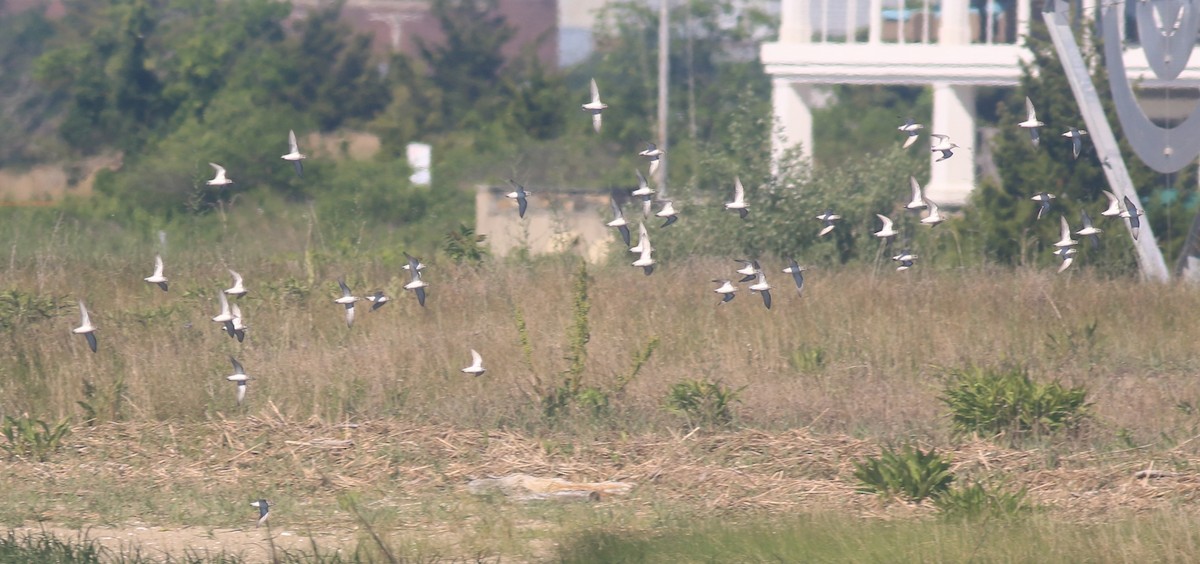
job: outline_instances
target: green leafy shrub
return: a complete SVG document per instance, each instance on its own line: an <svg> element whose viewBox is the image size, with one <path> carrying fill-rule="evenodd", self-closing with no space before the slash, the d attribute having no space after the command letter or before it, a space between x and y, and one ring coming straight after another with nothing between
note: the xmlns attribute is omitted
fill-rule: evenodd
<svg viewBox="0 0 1200 564"><path fill-rule="evenodd" d="M1024 487L1014 491L998 487L989 487L976 480L969 485L949 489L934 497L933 502L945 518L972 521L983 519L1012 519L1030 511L1032 508L1027 498L1027 491Z"/></svg>
<svg viewBox="0 0 1200 564"><path fill-rule="evenodd" d="M70 418L62 420L52 428L46 422L39 419L35 419L26 414L18 418L5 415L5 421L0 431L6 439L6 443L0 446L12 457L45 461L49 454L60 448L62 439L70 433Z"/></svg>
<svg viewBox="0 0 1200 564"><path fill-rule="evenodd" d="M1041 383L1033 381L1024 369L1001 370L978 368L972 368L954 373L939 399L950 408L953 429L956 434L982 433L987 435L1010 434L1013 439L1030 435L1039 436L1077 428L1089 417L1090 405L1086 400L1087 390L1083 386L1067 388L1057 382Z"/></svg>
<svg viewBox="0 0 1200 564"><path fill-rule="evenodd" d="M890 448L883 449L879 457L869 457L864 461L855 463L854 477L861 483L860 491L876 493L887 497L900 496L918 503L930 497L935 497L948 489L954 477L950 469L950 462L937 453L935 448L925 452L906 444L900 451Z"/></svg>
<svg viewBox="0 0 1200 564"><path fill-rule="evenodd" d="M667 409L686 417L689 426L724 426L733 422L732 403L739 401L738 397L745 388L732 389L719 382L706 380L693 380L677 383L670 388L666 402Z"/></svg>

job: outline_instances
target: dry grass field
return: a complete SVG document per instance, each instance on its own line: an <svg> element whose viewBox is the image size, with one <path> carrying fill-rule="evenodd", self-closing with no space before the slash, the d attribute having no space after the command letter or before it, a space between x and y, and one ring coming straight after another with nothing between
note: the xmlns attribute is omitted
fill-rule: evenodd
<svg viewBox="0 0 1200 564"><path fill-rule="evenodd" d="M0 460L0 512L8 525L182 531L183 539L245 535L225 546L253 560L265 558L250 500L272 499L274 530L332 548L378 550L377 557L543 560L561 558L565 540L582 531L646 532L725 515L744 522L775 516L830 512L854 519L924 522L936 513L928 507L858 494L852 465L888 444L911 441L947 452L959 477L996 478L1026 488L1040 515L1080 526L1148 515L1194 525L1200 451L1200 385L1195 378L1200 294L1190 286L1147 284L1082 268L1069 274L1005 269L893 271L890 267L812 267L800 297L777 261L769 261L776 303L770 311L743 287L733 302L719 306L710 279L734 276L732 260L670 258L649 278L627 265L589 268L586 312L578 302L579 261L569 257L464 265L441 259L428 266L429 300L424 308L405 290L396 250L317 251L319 237L246 216L232 217L222 238L174 234L164 255L169 293L140 280L151 272L156 246L64 224L35 235L14 230L0 291L0 415L56 422L68 417L72 432L44 462L14 455ZM1093 417L1076 432L1013 443L1004 438L954 436L940 396L952 371L972 367L1025 367L1034 379L1086 387ZM468 479L512 473L637 483L631 496L578 505L523 505L466 494ZM728 425L701 425L666 406L673 385L696 380L738 391ZM226 267L243 273L249 294L239 301L249 330L240 344L209 319L218 313L216 293L231 284ZM341 276L360 295L383 289L394 300L375 313L362 306L352 329L343 322L336 281ZM552 418L545 414L545 396L570 373L570 357L578 358L576 387L590 390ZM98 353L69 330L79 324L76 299L84 299L98 328ZM244 407L235 404L229 356L237 357L251 377ZM473 348L482 353L487 373L476 379L461 373ZM1167 471L1161 479L1135 480L1133 472L1149 468ZM1170 545L1189 555L1195 540L1181 533Z"/></svg>

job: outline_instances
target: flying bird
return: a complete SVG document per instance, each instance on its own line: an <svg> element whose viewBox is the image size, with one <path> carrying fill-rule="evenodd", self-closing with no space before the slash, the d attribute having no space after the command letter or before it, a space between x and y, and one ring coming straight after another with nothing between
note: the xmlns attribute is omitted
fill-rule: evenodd
<svg viewBox="0 0 1200 564"><path fill-rule="evenodd" d="M405 252L404 254L408 262L411 281L403 287L405 289L414 291L418 299L419 305L424 307L426 296L425 288L430 285L423 281L420 273L419 260Z"/></svg>
<svg viewBox="0 0 1200 564"><path fill-rule="evenodd" d="M1035 147L1039 145L1039 137L1038 128L1045 125L1045 124L1037 119L1035 109L1033 104L1028 95L1025 99L1027 114L1027 118L1025 121L1018 123L1018 126L1028 130L1032 142Z"/></svg>
<svg viewBox="0 0 1200 564"><path fill-rule="evenodd" d="M756 283L749 286L749 288L752 293L756 292L761 294L764 304L767 309L770 309L772 302L770 292L771 286L767 283L764 272L761 269L757 271L757 279Z"/></svg>
<svg viewBox="0 0 1200 564"><path fill-rule="evenodd" d="M678 217L677 213L673 207L673 204L671 200L660 200L663 202L663 206L661 210L655 214L655 216L665 218L666 220L659 228L664 228L671 225L677 221Z"/></svg>
<svg viewBox="0 0 1200 564"><path fill-rule="evenodd" d="M280 157L283 159L292 162L297 176L303 178L303 173L302 160L306 158L306 155L300 153L296 137L294 130L289 130L288 141L289 139L289 153Z"/></svg>
<svg viewBox="0 0 1200 564"><path fill-rule="evenodd" d="M473 349L470 350L472 357L472 364L465 368L460 369L462 373L470 374L477 377L485 373L485 369L482 364L482 358L480 354Z"/></svg>
<svg viewBox="0 0 1200 564"><path fill-rule="evenodd" d="M882 226L880 230L874 233L874 236L885 240L889 240L894 237L899 233L893 229L893 221L889 218L880 214L876 214L877 218L882 222Z"/></svg>
<svg viewBox="0 0 1200 564"><path fill-rule="evenodd" d="M789 258L787 267L782 270L785 273L791 274L794 282L797 288L798 294L802 294L804 283L803 272L805 269L799 266L797 262L794 258Z"/></svg>
<svg viewBox="0 0 1200 564"><path fill-rule="evenodd" d="M226 169L218 164L209 162L210 166L214 169L215 173L214 178L206 181L206 184L212 186L222 186L232 184L232 180L226 177Z"/></svg>
<svg viewBox="0 0 1200 564"><path fill-rule="evenodd" d="M1094 227L1092 220L1086 210L1081 210L1081 219L1083 226L1080 230L1076 231L1077 235L1089 237L1090 241L1094 247L1099 245L1099 239L1098 234L1102 232L1101 229Z"/></svg>
<svg viewBox="0 0 1200 564"><path fill-rule="evenodd" d="M375 311L390 301L390 298L384 294L383 290L377 290L375 294L364 298L372 304L370 311ZM407 263L404 267L408 267ZM421 270L419 266L417 270Z"/></svg>
<svg viewBox="0 0 1200 564"><path fill-rule="evenodd" d="M902 148L907 149L916 142L920 131L923 127L923 125L915 122L912 118L907 118L905 123L897 128L898 130L907 134L907 135Z"/></svg>
<svg viewBox="0 0 1200 564"><path fill-rule="evenodd" d="M1077 253L1077 249L1073 247L1061 247L1054 249L1056 250L1052 253L1063 261L1057 271L1058 273L1062 273L1072 265L1074 258Z"/></svg>
<svg viewBox="0 0 1200 564"><path fill-rule="evenodd" d="M259 509L259 518L256 525L256 528L262 526L267 522L269 515L269 505L268 501L264 499L260 499L251 503L250 505Z"/></svg>
<svg viewBox="0 0 1200 564"><path fill-rule="evenodd" d="M936 134L931 134L930 137L935 139L936 143L931 143L931 152L940 152L941 156L934 162L941 162L953 156L953 150L960 147L958 145L950 141L948 135Z"/></svg>
<svg viewBox="0 0 1200 564"><path fill-rule="evenodd" d="M237 385L236 396L237 405L241 405L245 398L247 382L250 378L246 373L242 365L233 356L229 357L234 369L234 373L226 377L227 380L233 382ZM265 508L263 510L265 514Z"/></svg>
<svg viewBox="0 0 1200 564"><path fill-rule="evenodd" d="M235 332L233 324L233 316L228 299L226 297L225 293L218 293L217 295L221 308L219 314L213 317L212 322L221 323L226 331L231 337L235 336Z"/></svg>
<svg viewBox="0 0 1200 564"><path fill-rule="evenodd" d="M528 197L531 193L525 189L523 185L517 183L512 179L507 180L515 189L515 190L506 194L506 197L517 201L518 205L519 217L523 219L528 206Z"/></svg>
<svg viewBox="0 0 1200 564"><path fill-rule="evenodd" d="M898 254L893 256L891 260L898 262L897 271L905 271L913 267L918 257L917 255L912 253L907 249L905 249Z"/></svg>
<svg viewBox="0 0 1200 564"><path fill-rule="evenodd" d="M914 177L910 175L911 198L910 202L904 207L909 210L918 210L928 207L922 194L922 190L920 185Z"/></svg>
<svg viewBox="0 0 1200 564"><path fill-rule="evenodd" d="M1132 237L1136 241L1138 237L1140 228L1140 216L1144 215L1143 211L1139 209L1129 197L1125 195L1124 200L1124 209L1119 216L1128 219L1130 226Z"/></svg>
<svg viewBox="0 0 1200 564"><path fill-rule="evenodd" d="M362 298L353 296L351 290L345 283L343 279L339 279L338 283L342 292L342 296L334 300L334 303L345 305L345 315L347 326L351 327L353 323L355 315L355 303Z"/></svg>
<svg viewBox="0 0 1200 564"><path fill-rule="evenodd" d="M715 279L711 281L720 285L714 292L722 295L722 301L718 303L718 305L729 302L734 299L737 288L732 284L731 280L725 279Z"/></svg>
<svg viewBox="0 0 1200 564"><path fill-rule="evenodd" d="M247 291L244 287L243 278L240 274L230 269L228 270L233 278L233 286L225 290L224 293L237 297L241 297L247 293Z"/></svg>
<svg viewBox="0 0 1200 564"><path fill-rule="evenodd" d="M745 192L739 177L735 176L735 185L734 198L732 202L728 202L724 204L725 208L731 210L736 210L742 219L746 218L748 214L748 207L745 201Z"/></svg>
<svg viewBox="0 0 1200 564"><path fill-rule="evenodd" d="M164 274L164 264L161 255L156 255L155 264L155 270L151 276L144 278L145 282L156 284L164 291L168 291L168 281Z"/></svg>
<svg viewBox="0 0 1200 564"><path fill-rule="evenodd" d="M1082 136L1088 135L1087 130L1081 130L1075 127L1071 127L1069 131L1061 134L1064 137L1071 139L1074 158L1077 159L1081 152L1082 148Z"/></svg>
<svg viewBox="0 0 1200 564"><path fill-rule="evenodd" d="M644 274L647 276L651 275L654 269L655 260L650 256L653 251L648 234L643 223L639 227L640 238L639 242L640 252L639 258L632 263L632 266L643 268Z"/></svg>
<svg viewBox="0 0 1200 564"><path fill-rule="evenodd" d="M736 272L743 275L742 279L738 280L738 283L744 283L754 279L757 277L757 273L760 269L759 264L756 260L740 259L734 259L734 261L743 265L744 266L736 271Z"/></svg>
<svg viewBox="0 0 1200 564"><path fill-rule="evenodd" d="M615 198L610 198L610 204L614 215L614 219L605 225L617 228L621 235L622 239L627 247L630 245L630 233L627 222L623 215L623 213Z"/></svg>
<svg viewBox="0 0 1200 564"><path fill-rule="evenodd" d="M232 318L231 322L234 334L239 343L243 342L245 337L245 333L248 328L244 323L241 311L239 306L236 302L231 305L231 312Z"/></svg>
<svg viewBox="0 0 1200 564"><path fill-rule="evenodd" d="M629 251L635 253L642 253L644 249L650 248L651 252L653 250L649 245L648 233L645 226L644 221L639 224L639 234L638 243L635 247L630 247Z"/></svg>
<svg viewBox="0 0 1200 564"><path fill-rule="evenodd" d="M1061 248L1065 247L1070 247L1078 244L1078 241L1071 239L1071 231L1068 223L1064 216L1060 215L1060 231L1061 237L1059 241L1053 244L1057 247Z"/></svg>
<svg viewBox="0 0 1200 564"><path fill-rule="evenodd" d="M604 109L608 108L607 104L602 103L596 82L593 77L590 82L590 93L591 97L590 102L581 105L581 110L591 113L593 128L597 134L601 131L602 118L601 113Z"/></svg>
<svg viewBox="0 0 1200 564"><path fill-rule="evenodd" d="M1107 209L1101 213L1102 216L1109 217L1120 216L1122 212L1121 202L1111 191L1105 190L1103 192L1108 199L1109 205Z"/></svg>
<svg viewBox="0 0 1200 564"><path fill-rule="evenodd" d="M940 210L937 204L931 200L926 200L929 207L929 211L928 215L920 220L920 223L934 228L937 225L947 220L940 212Z"/></svg>
<svg viewBox="0 0 1200 564"><path fill-rule="evenodd" d="M653 176L657 170L660 164L660 159L665 152L657 147L654 143L646 142L646 148L638 153L639 156L646 157L649 161L649 175Z"/></svg>
<svg viewBox="0 0 1200 564"><path fill-rule="evenodd" d="M72 330L73 333L84 335L87 343L94 354L97 350L97 339L95 335L96 327L92 325L88 311L81 299L79 305L81 320L80 326Z"/></svg>
<svg viewBox="0 0 1200 564"><path fill-rule="evenodd" d="M823 237L832 231L835 227L835 222L843 218L840 215L834 214L832 209L827 209L826 211L816 217L816 219L822 221L823 225L822 229L818 232L818 237Z"/></svg>
<svg viewBox="0 0 1200 564"><path fill-rule="evenodd" d="M1055 199L1056 195L1046 192L1040 192L1029 198L1038 203L1038 208L1035 220L1039 220L1049 209L1051 200Z"/></svg>
<svg viewBox="0 0 1200 564"><path fill-rule="evenodd" d="M646 178L639 170L635 169L638 179L638 188L630 194L634 196L648 196L653 194L655 192L649 186Z"/></svg>

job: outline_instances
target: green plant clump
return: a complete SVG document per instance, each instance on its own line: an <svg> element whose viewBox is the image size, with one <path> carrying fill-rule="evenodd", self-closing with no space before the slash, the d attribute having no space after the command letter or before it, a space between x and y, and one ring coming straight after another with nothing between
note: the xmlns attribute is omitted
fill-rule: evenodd
<svg viewBox="0 0 1200 564"><path fill-rule="evenodd" d="M60 448L62 439L70 433L70 418L62 420L52 428L44 421L30 417L26 414L19 418L6 416L1 432L6 439L6 443L0 446L12 457L45 461L50 454Z"/></svg>
<svg viewBox="0 0 1200 564"><path fill-rule="evenodd" d="M948 489L932 499L933 503L946 518L954 520L975 521L983 519L996 519L1003 520L1012 519L1027 513L1032 509L1027 497L1027 491L1024 487L1014 491L999 487L989 487L977 481L969 485Z"/></svg>
<svg viewBox="0 0 1200 564"><path fill-rule="evenodd" d="M927 453L909 444L898 451L891 448L885 448L878 457L869 457L864 461L855 463L854 477L861 483L860 491L876 493L887 497L900 496L917 503L929 498L938 496L947 490L954 479L954 475L950 470L950 462L937 453L932 447Z"/></svg>
<svg viewBox="0 0 1200 564"><path fill-rule="evenodd" d="M961 435L979 433L989 435L1010 434L1014 440L1026 436L1042 436L1060 431L1077 429L1089 416L1090 406L1086 399L1087 391L1083 386L1067 388L1057 382L1041 383L1033 381L1024 369L1000 370L973 368L955 373L939 399L949 407L954 433Z"/></svg>
<svg viewBox="0 0 1200 564"><path fill-rule="evenodd" d="M677 383L670 388L666 402L667 409L686 417L689 426L726 426L733 422L732 403L739 401L738 397L745 388L732 389L719 382L706 380L693 380Z"/></svg>

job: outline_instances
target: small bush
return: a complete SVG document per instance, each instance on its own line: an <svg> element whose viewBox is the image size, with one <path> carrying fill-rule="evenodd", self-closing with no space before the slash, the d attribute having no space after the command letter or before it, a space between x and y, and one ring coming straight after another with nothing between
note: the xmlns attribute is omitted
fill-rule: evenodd
<svg viewBox="0 0 1200 564"><path fill-rule="evenodd" d="M1027 490L1023 488L1013 491L997 487L991 488L980 482L974 482L969 485L950 489L933 498L933 503L946 518L973 521L984 519L1011 519L1026 513L1032 509L1027 499Z"/></svg>
<svg viewBox="0 0 1200 564"><path fill-rule="evenodd" d="M745 387L734 390L720 383L707 380L692 380L678 383L671 387L666 401L667 409L686 417L690 426L722 426L730 424L733 420L732 405Z"/></svg>
<svg viewBox="0 0 1200 564"><path fill-rule="evenodd" d="M1083 386L1067 388L1057 382L1035 383L1024 369L997 370L973 368L955 373L939 399L949 407L954 432L959 435L977 433L992 435L1008 433L1017 438L1030 435L1039 436L1077 428L1088 418L1090 405L1086 400L1087 391Z"/></svg>
<svg viewBox="0 0 1200 564"><path fill-rule="evenodd" d="M64 419L52 428L45 422L39 419L34 419L26 414L19 418L6 416L1 431L7 442L1 446L10 456L45 461L49 454L60 448L62 439L70 433L70 419Z"/></svg>
<svg viewBox="0 0 1200 564"><path fill-rule="evenodd" d="M901 450L897 451L891 448L885 448L879 457L868 457L864 462L856 462L854 475L861 485L860 491L870 492L889 497L897 495L918 503L927 498L934 497L947 490L954 478L949 461L941 457L933 448L926 452L906 444Z"/></svg>

